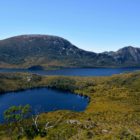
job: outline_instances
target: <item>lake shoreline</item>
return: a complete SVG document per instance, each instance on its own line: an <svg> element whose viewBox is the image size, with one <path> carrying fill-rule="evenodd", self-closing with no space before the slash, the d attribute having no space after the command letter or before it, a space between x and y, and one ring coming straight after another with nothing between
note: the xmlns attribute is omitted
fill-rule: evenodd
<svg viewBox="0 0 140 140"><path fill-rule="evenodd" d="M35 69L36 70L30 69L0 69L0 73L16 73L20 72L24 73L28 73L40 75L47 76L79 76L83 77L86 76L90 77L95 76L93 77L98 76L111 76L115 74L119 74L123 73L132 72L140 70L140 67L133 67L117 68L103 68L99 67L97 68L93 67L95 68L67 68L52 70L41 70L43 69L39 70Z"/></svg>
<svg viewBox="0 0 140 140"><path fill-rule="evenodd" d="M48 135L52 135L50 131L61 131L64 126L68 130L74 129L75 131L80 129L82 133L86 132L86 133L90 132L88 128L89 124L93 124L93 127L89 127L91 131L95 132L94 136L101 139L106 138L106 135L110 137L107 138L114 138L114 134L117 137L122 135L125 129L124 126L128 128L138 135L140 134L139 124L137 123L139 120L139 106L140 100L139 96L140 90L139 86L140 84L140 72L133 72L105 77L78 77L56 76L42 76L26 73L22 73L0 74L0 90L6 89L7 90L11 90L9 89L16 90L21 88L29 89L29 87L33 87L38 88L42 87L45 88L45 86L56 89L62 90L68 90L75 94L80 95L85 95L90 98L90 100L86 108L83 112L78 112L63 110L55 110L52 112L45 112L40 114L38 123L45 126L47 122L55 123L60 120L57 124L57 128L52 128L48 131ZM0 129L4 132L3 135L6 136L7 129L2 125L0 125ZM77 123L79 124L67 124L67 122L71 122L71 120ZM107 131L105 136L104 131ZM14 94L18 96L18 93Z"/></svg>

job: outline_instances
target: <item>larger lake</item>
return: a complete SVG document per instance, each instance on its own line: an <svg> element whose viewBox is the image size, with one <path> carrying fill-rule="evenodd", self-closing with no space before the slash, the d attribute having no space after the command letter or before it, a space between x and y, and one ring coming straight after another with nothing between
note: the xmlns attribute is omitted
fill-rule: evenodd
<svg viewBox="0 0 140 140"><path fill-rule="evenodd" d="M124 73L127 72L131 72L135 71L140 70L140 67L130 67L126 68L68 68L56 70L36 70L38 69L34 70L20 69L0 69L0 72L26 72L38 74L43 75L56 75L73 76L110 76L116 74Z"/></svg>
<svg viewBox="0 0 140 140"><path fill-rule="evenodd" d="M0 95L0 122L3 122L3 112L11 106L16 105L16 106L20 105L24 105L28 104L31 106L34 113L48 112L56 110L65 110L80 111L84 111L88 104L89 100L90 99L83 96L76 95L69 92L63 92L58 90L54 90L46 88L38 88L40 89L35 89L22 91L18 92L12 92Z"/></svg>

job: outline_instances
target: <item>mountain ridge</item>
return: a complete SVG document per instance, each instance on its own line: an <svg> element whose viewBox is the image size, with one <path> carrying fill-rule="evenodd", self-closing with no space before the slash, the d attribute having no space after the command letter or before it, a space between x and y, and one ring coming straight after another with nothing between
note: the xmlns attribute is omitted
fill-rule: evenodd
<svg viewBox="0 0 140 140"><path fill-rule="evenodd" d="M0 67L3 68L29 68L37 66L40 66L44 68L49 68L70 67L123 67L136 66L140 66L139 61L140 63L140 48L135 48L131 46L129 46L122 48L115 52L112 51L110 52L97 53L84 50L77 47L67 40L61 37L49 35L33 34L29 34L31 35L22 35L11 37L6 39L0 40Z"/></svg>

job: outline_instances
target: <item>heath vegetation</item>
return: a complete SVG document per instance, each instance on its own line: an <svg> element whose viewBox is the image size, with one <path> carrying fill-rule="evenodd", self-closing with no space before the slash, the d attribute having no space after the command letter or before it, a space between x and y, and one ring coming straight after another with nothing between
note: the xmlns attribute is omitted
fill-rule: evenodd
<svg viewBox="0 0 140 140"><path fill-rule="evenodd" d="M29 106L17 107L12 107L5 112L5 124L0 124L0 139L4 140L17 139L21 139L26 140L30 139L57 140L86 140L90 139L99 140L121 140L139 140L140 138L140 72L134 72L136 73L131 73L116 75L108 77L76 77L54 76L41 76L25 73L0 74L0 93L2 94L5 92L22 90L30 88L48 87L63 90L67 90L80 95L88 96L90 100L89 104L84 112L61 111L61 110L41 114L33 116L29 113L30 111ZM19 114L14 115L12 110L18 111ZM10 135L6 132L9 128L13 131L8 131ZM13 115L14 119L10 117Z"/></svg>

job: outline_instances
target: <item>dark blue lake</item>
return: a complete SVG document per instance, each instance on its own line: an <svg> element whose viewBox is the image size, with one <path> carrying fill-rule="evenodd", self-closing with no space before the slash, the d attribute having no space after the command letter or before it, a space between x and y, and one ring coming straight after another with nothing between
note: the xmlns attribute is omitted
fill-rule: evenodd
<svg viewBox="0 0 140 140"><path fill-rule="evenodd" d="M130 67L126 68L68 68L56 70L35 70L19 69L0 69L0 72L26 72L38 74L43 75L57 75L72 76L110 76L114 74L118 74L127 72L131 72L135 71L140 70L140 67Z"/></svg>
<svg viewBox="0 0 140 140"><path fill-rule="evenodd" d="M90 99L83 96L76 95L69 92L65 92L57 90L54 90L46 88L40 88L38 89L34 89L17 92L12 92L0 95L0 122L4 121L3 120L3 112L11 106L16 105L16 106L20 105L24 105L28 104L31 106L34 113L39 112L39 113L44 112L48 112L56 110L65 110L80 111L84 111L86 108L88 104L89 100Z"/></svg>
<svg viewBox="0 0 140 140"><path fill-rule="evenodd" d="M57 110L66 110L81 111L85 110L86 107L88 103L89 99L84 97L67 92L57 91L59 90L53 90L45 88L40 88L42 89L35 89L17 92L9 93L1 95L0 96L0 122L2 121L3 115L3 111L10 107L10 106L17 105L24 105L29 104L31 105L34 112L45 112ZM129 68L71 68L56 70L47 70L49 71L41 70L35 70L15 69L0 69L0 73L7 72L26 72L38 74L43 75L55 75L74 76L109 76L114 74L118 74L127 72L131 72L135 71L140 70L140 68L137 68L131 67Z"/></svg>

